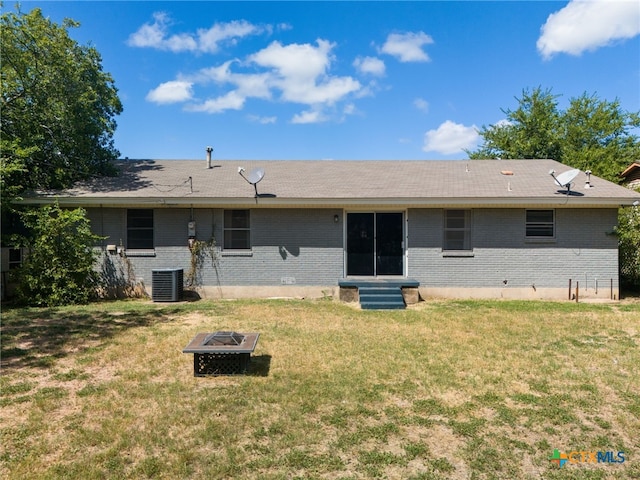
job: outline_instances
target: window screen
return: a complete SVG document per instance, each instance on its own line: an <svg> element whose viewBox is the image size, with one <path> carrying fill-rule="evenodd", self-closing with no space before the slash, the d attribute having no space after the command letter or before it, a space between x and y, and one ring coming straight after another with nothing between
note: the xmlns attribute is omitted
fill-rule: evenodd
<svg viewBox="0 0 640 480"><path fill-rule="evenodd" d="M541 237L550 238L554 237L555 232L554 225L554 210L526 210L526 237Z"/></svg>
<svg viewBox="0 0 640 480"><path fill-rule="evenodd" d="M225 210L224 215L224 243L223 248L233 250L243 250L251 248L250 237L250 210Z"/></svg>
<svg viewBox="0 0 640 480"><path fill-rule="evenodd" d="M445 213L444 241L443 250L471 250L470 239L470 210L446 210Z"/></svg>
<svg viewBox="0 0 640 480"><path fill-rule="evenodd" d="M154 249L154 220L153 209L131 209L127 211L127 249Z"/></svg>

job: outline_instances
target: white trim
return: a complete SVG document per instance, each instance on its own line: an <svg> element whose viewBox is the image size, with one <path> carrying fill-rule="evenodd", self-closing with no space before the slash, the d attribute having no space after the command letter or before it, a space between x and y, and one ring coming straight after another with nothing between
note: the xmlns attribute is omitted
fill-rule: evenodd
<svg viewBox="0 0 640 480"><path fill-rule="evenodd" d="M342 209L342 221L343 243L342 241L343 249L343 263L342 278L347 278L347 211L344 209Z"/></svg>
<svg viewBox="0 0 640 480"><path fill-rule="evenodd" d="M253 250L251 249L229 249L225 250L220 250L219 252L222 257L249 257L253 256Z"/></svg>
<svg viewBox="0 0 640 480"><path fill-rule="evenodd" d="M408 250L409 252L408 243L408 235L409 225L408 214L409 210L407 208L404 212L403 220L404 218L403 227L403 234L404 232L403 241L403 251L404 249L403 256L404 256L403 263L403 274L405 278L408 278L409 268L409 259Z"/></svg>
<svg viewBox="0 0 640 480"><path fill-rule="evenodd" d="M150 248L152 249L125 249L124 252L126 257L155 257L156 255L155 248Z"/></svg>

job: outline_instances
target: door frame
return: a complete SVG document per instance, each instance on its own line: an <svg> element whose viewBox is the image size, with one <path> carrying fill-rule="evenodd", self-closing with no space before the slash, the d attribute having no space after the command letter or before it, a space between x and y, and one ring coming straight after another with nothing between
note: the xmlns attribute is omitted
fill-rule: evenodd
<svg viewBox="0 0 640 480"><path fill-rule="evenodd" d="M352 277L359 278L407 278L408 266L408 211L405 209L360 209L346 210L343 210L343 277L348 278ZM379 276L377 273L377 262L375 257L377 249L376 238L374 238L374 257L373 261L374 267L374 273L373 277L367 276L355 275L347 276L348 258L347 233L347 223L348 215L352 213L368 213L374 215L374 237L376 234L376 219L378 213L398 213L402 214L402 270L402 274L392 275L383 275Z"/></svg>

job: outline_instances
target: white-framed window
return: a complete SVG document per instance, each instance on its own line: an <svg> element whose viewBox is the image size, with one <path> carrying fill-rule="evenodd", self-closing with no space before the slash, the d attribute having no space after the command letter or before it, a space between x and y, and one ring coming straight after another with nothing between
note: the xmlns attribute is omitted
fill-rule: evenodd
<svg viewBox="0 0 640 480"><path fill-rule="evenodd" d="M555 237L555 211L552 209L542 209L536 210L530 209L532 210L526 210L526 238L545 238L547 239Z"/></svg>
<svg viewBox="0 0 640 480"><path fill-rule="evenodd" d="M154 249L154 213L153 209L127 209L127 242L126 246L127 250L150 250Z"/></svg>
<svg viewBox="0 0 640 480"><path fill-rule="evenodd" d="M251 250L250 219L250 210L237 210L225 210L223 228L224 232L223 245L223 250Z"/></svg>
<svg viewBox="0 0 640 480"><path fill-rule="evenodd" d="M471 251L471 210L456 209L454 210L444 210L444 232L443 251Z"/></svg>

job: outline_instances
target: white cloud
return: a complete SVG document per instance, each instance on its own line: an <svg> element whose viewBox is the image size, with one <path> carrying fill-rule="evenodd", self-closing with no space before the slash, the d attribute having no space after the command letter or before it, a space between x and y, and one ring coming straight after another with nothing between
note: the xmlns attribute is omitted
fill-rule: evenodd
<svg viewBox="0 0 640 480"><path fill-rule="evenodd" d="M320 83L310 82L300 82L293 78L287 78L278 84L282 90L282 99L293 102L311 105L324 104L331 105L342 99L349 94L356 91L360 88L360 83L350 77L333 77L325 79Z"/></svg>
<svg viewBox="0 0 640 480"><path fill-rule="evenodd" d="M461 152L465 149L471 149L476 145L480 137L475 124L469 127L447 120L436 129L425 132L423 151L428 152L436 152L447 155Z"/></svg>
<svg viewBox="0 0 640 480"><path fill-rule="evenodd" d="M200 104L190 105L185 108L187 111L211 113L220 113L226 110L240 110L243 108L246 98L238 93L237 91L231 91L226 94L213 99L210 99Z"/></svg>
<svg viewBox="0 0 640 480"><path fill-rule="evenodd" d="M609 45L615 41L632 38L640 34L640 7L637 0L573 0L560 10L550 15L541 29L541 35L537 42L537 49L544 59L548 59L558 53L567 53L573 55L579 55L585 51L592 51L600 47Z"/></svg>
<svg viewBox="0 0 640 480"><path fill-rule="evenodd" d="M159 12L153 13L154 22L151 24L147 23L142 26L134 33L129 36L127 43L128 45L136 47L157 47L162 44L164 39L169 21L168 17L165 13Z"/></svg>
<svg viewBox="0 0 640 480"><path fill-rule="evenodd" d="M274 124L278 121L276 116L263 117L256 115L248 115L249 120L257 123L264 124Z"/></svg>
<svg viewBox="0 0 640 480"><path fill-rule="evenodd" d="M190 76L195 82L203 84L209 83L211 81L219 83L225 83L229 81L232 76L230 69L231 64L235 61L231 60L214 67L204 68L198 71L197 73Z"/></svg>
<svg viewBox="0 0 640 480"><path fill-rule="evenodd" d="M276 27L278 31L286 31L294 29L292 28L294 27L290 24L286 23L282 22L284 23L279 23Z"/></svg>
<svg viewBox="0 0 640 480"><path fill-rule="evenodd" d="M268 72L256 74L252 73L251 74L233 73L230 68L235 61L228 61L218 66L202 69L194 75L189 77L194 83L202 84L206 84L212 81L221 85L229 84L235 86L238 93L246 97L263 98L271 98L271 93L269 85L271 76Z"/></svg>
<svg viewBox="0 0 640 480"><path fill-rule="evenodd" d="M402 62L426 62L430 60L429 56L425 53L422 46L434 43L432 37L421 31L416 33L410 32L402 34L395 33L388 35L387 39L380 51L387 54L394 56Z"/></svg>
<svg viewBox="0 0 640 480"><path fill-rule="evenodd" d="M262 29L243 20L226 23L216 23L210 29L198 29L198 40L199 50L203 52L214 53L219 50L219 44L226 41L235 44L239 38L259 33L263 30Z"/></svg>
<svg viewBox="0 0 640 480"><path fill-rule="evenodd" d="M173 52L192 51L198 50L198 45L196 41L190 36L186 34L177 34L179 35L174 35L162 41L160 48L164 50L168 50Z"/></svg>
<svg viewBox="0 0 640 480"><path fill-rule="evenodd" d="M364 74L368 74L376 76L384 76L386 67L384 62L378 58L372 57L366 56L368 57L358 57L354 60L353 65L357 70Z"/></svg>
<svg viewBox="0 0 640 480"><path fill-rule="evenodd" d="M172 21L166 13L156 11L153 15L153 22L144 24L135 32L129 36L127 44L134 47L151 48L176 52L183 52L216 53L220 48L220 44L225 43L235 44L240 38L261 33L265 28L254 25L244 20L234 21L226 23L216 23L208 29L200 29L195 33L185 33L170 35L168 31Z"/></svg>
<svg viewBox="0 0 640 480"><path fill-rule="evenodd" d="M151 102L161 104L167 104L187 101L192 98L192 82L186 81L177 80L173 81L169 81L161 84L147 94L146 99Z"/></svg>
<svg viewBox="0 0 640 480"><path fill-rule="evenodd" d="M269 83L271 87L280 90L282 100L310 105L319 104L333 104L351 93L357 92L361 87L359 82L348 76L341 77L331 76L326 73L332 61L331 51L335 44L318 38L316 46L308 44L291 44L284 46L278 42L274 42L264 49L250 56L248 60L260 66L270 69L270 78Z"/></svg>
<svg viewBox="0 0 640 480"><path fill-rule="evenodd" d="M425 100L421 98L416 98L413 103L414 106L419 110L425 113L428 113L429 107L429 103Z"/></svg>
<svg viewBox="0 0 640 480"><path fill-rule="evenodd" d="M513 124L512 122L505 118L500 120L491 126L502 128L512 126Z"/></svg>
<svg viewBox="0 0 640 480"><path fill-rule="evenodd" d="M330 51L335 45L325 40L317 39L317 48L310 44L295 44L283 45L277 41L272 42L269 46L250 56L249 60L260 66L271 68L278 72L284 77L310 78L314 78L325 72L331 61Z"/></svg>
<svg viewBox="0 0 640 480"><path fill-rule="evenodd" d="M377 93L381 91L386 91L391 90L391 86L387 85L380 85L375 79L371 79L367 85L362 85L360 89L353 94L353 98L358 98L373 97Z"/></svg>
<svg viewBox="0 0 640 480"><path fill-rule="evenodd" d="M319 39L315 45L307 44L291 44L285 45L275 42L248 57L246 61L230 60L220 65L202 69L190 75L182 75L175 81L163 83L147 96L147 100L159 103L166 103L191 100L193 87L216 83L224 93L197 104L190 104L185 110L197 112L218 113L231 109L239 110L243 108L248 97L302 104L313 107L309 112L304 112L294 117L294 123L307 123L328 120L322 110L350 97L355 97L365 89L357 80L349 76L336 76L329 73L333 57L331 52L335 45L325 40ZM250 69L252 73L243 73L242 68Z"/></svg>
<svg viewBox="0 0 640 480"><path fill-rule="evenodd" d="M235 61L228 61L216 67L202 69L195 74L187 77L193 84L204 85L214 82L222 86L231 85L235 88L215 98L211 98L201 103L188 105L185 110L193 112L220 113L226 110L239 110L243 108L247 98L260 98L267 99L271 98L271 92L268 85L269 74L238 74L231 72L230 67Z"/></svg>
<svg viewBox="0 0 640 480"><path fill-rule="evenodd" d="M357 113L357 111L356 106L352 103L350 103L344 106L343 113L346 115L353 115Z"/></svg>
<svg viewBox="0 0 640 480"><path fill-rule="evenodd" d="M292 119L292 123L297 124L303 124L318 123L326 121L327 117L322 114L322 112L315 110L307 110L295 115Z"/></svg>

